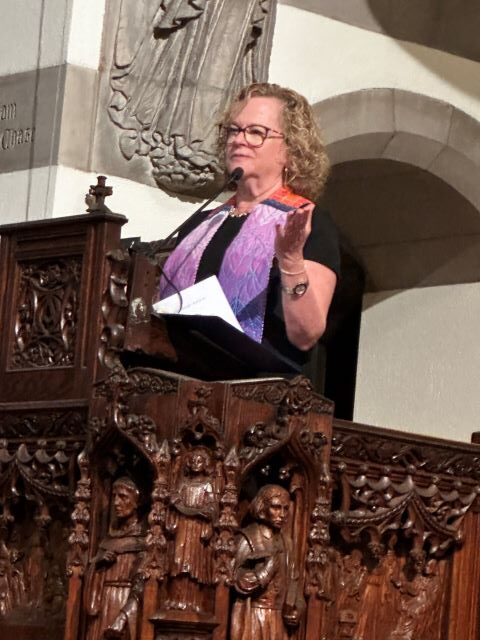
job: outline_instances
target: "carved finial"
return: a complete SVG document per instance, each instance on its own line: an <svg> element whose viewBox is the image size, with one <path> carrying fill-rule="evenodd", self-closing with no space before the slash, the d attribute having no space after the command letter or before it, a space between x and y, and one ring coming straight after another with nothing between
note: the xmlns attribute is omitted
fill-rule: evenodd
<svg viewBox="0 0 480 640"><path fill-rule="evenodd" d="M112 212L105 204L105 198L113 194L113 188L110 186L106 186L106 176L97 176L97 185L91 185L88 193L85 197L85 202L88 206L86 211L90 213L99 212Z"/></svg>

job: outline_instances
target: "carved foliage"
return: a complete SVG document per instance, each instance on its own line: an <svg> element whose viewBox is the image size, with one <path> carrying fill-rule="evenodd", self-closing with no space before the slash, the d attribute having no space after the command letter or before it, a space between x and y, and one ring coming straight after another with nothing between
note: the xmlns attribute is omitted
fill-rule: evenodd
<svg viewBox="0 0 480 640"><path fill-rule="evenodd" d="M44 261L19 263L18 268L19 287L16 304L15 337L10 364L11 369L40 368L63 366L74 366L75 350L79 308L78 293L80 286L82 263L81 258L61 258Z"/></svg>
<svg viewBox="0 0 480 640"><path fill-rule="evenodd" d="M72 483L72 467L71 463L72 451L72 446L63 441L50 442L46 440L40 440L35 444L31 443L28 445L23 443L14 448L5 440L0 440L0 488L7 483L10 492L16 493L19 482L42 495L54 496L67 499L70 495L70 487Z"/></svg>
<svg viewBox="0 0 480 640"><path fill-rule="evenodd" d="M154 453L153 462L156 476L154 482L151 507L148 517L148 531L145 542L146 546L145 560L141 568L142 575L146 578L156 578L159 582L163 581L168 570L166 558L167 544L165 533L166 517L169 501L169 488L171 465L171 457L167 441L164 441L158 452Z"/></svg>
<svg viewBox="0 0 480 640"><path fill-rule="evenodd" d="M107 368L112 369L120 364L119 354L123 346L125 334L125 324L128 312L128 301L127 294L128 276L130 264L130 257L127 251L117 249L106 254L110 264L110 271L107 288L103 295L102 302L102 313L104 324L100 339L99 354L99 359Z"/></svg>
<svg viewBox="0 0 480 640"><path fill-rule="evenodd" d="M233 393L236 397L261 403L271 404L277 406L281 405L288 414L305 414L311 411L318 414L333 415L333 403L327 399L315 393L310 381L301 375L291 380L266 380L254 385L250 383L241 384L233 386Z"/></svg>
<svg viewBox="0 0 480 640"><path fill-rule="evenodd" d="M122 366L116 366L106 380L96 383L94 392L96 397L104 397L113 401L117 398L122 398L124 402L131 394L154 394L159 396L177 392L178 388L178 380L173 378L166 377L160 373L154 373L141 370L129 370L128 375Z"/></svg>
<svg viewBox="0 0 480 640"><path fill-rule="evenodd" d="M74 410L70 411L38 411L34 412L27 412L23 411L4 413L0 413L0 432L4 438L11 439L50 438L64 438L73 437L77 439L84 439L86 436L86 418L83 412Z"/></svg>
<svg viewBox="0 0 480 640"><path fill-rule="evenodd" d="M78 457L78 464L80 471L80 477L75 490L74 499L74 508L72 514L72 519L73 527L68 540L69 544L69 553L67 563L67 571L69 576L76 575L83 575L85 570L86 564L87 552L89 544L89 532L91 501L91 481L89 475L89 462L86 453L82 452Z"/></svg>
<svg viewBox="0 0 480 640"><path fill-rule="evenodd" d="M308 547L306 563L307 577L305 589L306 595L315 595L321 599L331 601L335 598L331 575L332 563L332 555L330 545L330 532L329 534L331 516L330 505L331 480L325 467L319 478L318 492L310 520L310 529L308 535Z"/></svg>
<svg viewBox="0 0 480 640"><path fill-rule="evenodd" d="M383 465L397 465L403 468L413 465L417 470L424 471L430 474L443 474L451 476L467 477L473 480L480 481L480 457L476 452L468 453L464 451L458 451L454 446L440 447L417 442L405 442L400 439L383 437L371 434L346 431L336 428L332 444L332 455L339 458L351 458L357 460L368 461Z"/></svg>
<svg viewBox="0 0 480 640"><path fill-rule="evenodd" d="M220 498L220 512L216 529L216 535L214 546L216 562L215 573L215 582L231 585L233 577L233 566L236 550L235 535L238 530L239 525L237 517L238 503L238 480L240 464L235 448L233 448L227 455L223 465L225 480L225 486Z"/></svg>

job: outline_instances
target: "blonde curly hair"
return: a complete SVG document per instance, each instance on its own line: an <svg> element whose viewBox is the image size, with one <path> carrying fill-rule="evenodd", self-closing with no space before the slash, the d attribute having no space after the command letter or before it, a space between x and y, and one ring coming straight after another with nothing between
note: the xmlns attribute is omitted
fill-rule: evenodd
<svg viewBox="0 0 480 640"><path fill-rule="evenodd" d="M330 169L330 164L318 125L316 123L312 108L304 97L295 91L272 83L254 83L243 88L231 103L225 112L219 124L218 152L219 158L223 163L226 143L225 130L221 127L230 123L234 117L242 108L247 100L253 97L272 97L280 100L284 105L282 114L285 140L287 148L287 168L284 184L288 186L296 193L314 201L322 194Z"/></svg>

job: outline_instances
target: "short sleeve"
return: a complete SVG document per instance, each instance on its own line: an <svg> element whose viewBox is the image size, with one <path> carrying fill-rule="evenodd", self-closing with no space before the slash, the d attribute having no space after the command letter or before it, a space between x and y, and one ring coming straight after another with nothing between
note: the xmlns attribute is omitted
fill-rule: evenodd
<svg viewBox="0 0 480 640"><path fill-rule="evenodd" d="M312 229L304 247L304 259L320 263L334 271L338 278L340 274L340 255L338 235L337 229L328 212L317 207L315 207L312 217Z"/></svg>

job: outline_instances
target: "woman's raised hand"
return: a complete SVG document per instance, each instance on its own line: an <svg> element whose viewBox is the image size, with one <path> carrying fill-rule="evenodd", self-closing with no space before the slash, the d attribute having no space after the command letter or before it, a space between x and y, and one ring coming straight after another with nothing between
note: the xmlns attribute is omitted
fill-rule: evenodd
<svg viewBox="0 0 480 640"><path fill-rule="evenodd" d="M286 220L284 225L276 224L275 254L281 267L287 267L297 264L303 260L303 249L306 241L311 231L311 219L314 206L312 203L308 203L288 213Z"/></svg>

